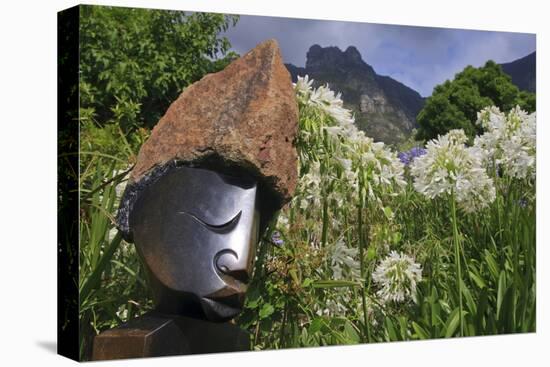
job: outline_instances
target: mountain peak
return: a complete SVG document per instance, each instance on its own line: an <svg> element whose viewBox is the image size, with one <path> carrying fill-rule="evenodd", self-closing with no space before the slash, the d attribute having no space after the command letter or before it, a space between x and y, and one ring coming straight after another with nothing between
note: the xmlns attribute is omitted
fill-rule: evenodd
<svg viewBox="0 0 550 367"><path fill-rule="evenodd" d="M416 125L415 117L424 104L423 98L415 91L390 77L377 75L373 68L364 61L358 49L352 45L343 50L335 46L323 47L315 43L308 49L305 68L297 67L290 64L286 65L294 81L300 76L308 75L315 81L314 86L329 84L334 91L341 92L346 107L352 109L356 119L356 125L377 141L384 141L390 143L394 143L404 140Z"/></svg>
<svg viewBox="0 0 550 367"><path fill-rule="evenodd" d="M323 47L317 44L313 44L310 48L306 56L306 69L337 69L355 67L364 68L367 73L373 72L372 68L363 61L362 57L357 48L353 46L349 46L344 52L339 48L335 46Z"/></svg>
<svg viewBox="0 0 550 367"><path fill-rule="evenodd" d="M501 64L502 70L512 78L512 82L521 90L525 90L531 92L536 93L536 51L526 56L508 63Z"/></svg>
<svg viewBox="0 0 550 367"><path fill-rule="evenodd" d="M355 46L349 46L345 51L344 53L348 59L358 62L364 63L364 62L360 53Z"/></svg>

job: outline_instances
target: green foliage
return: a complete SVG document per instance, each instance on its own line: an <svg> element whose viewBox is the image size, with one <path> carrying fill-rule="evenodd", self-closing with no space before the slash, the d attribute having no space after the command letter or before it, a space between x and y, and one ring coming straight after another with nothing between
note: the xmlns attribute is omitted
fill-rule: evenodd
<svg viewBox="0 0 550 367"><path fill-rule="evenodd" d="M386 170L396 155L368 140L364 146L348 146L342 134L335 137L324 127L335 127L334 120L326 111L339 106L320 103L315 106L300 104L300 135L298 141L301 182L307 174L311 182L301 186L295 195L300 199L282 211L278 219L270 224L258 249L254 275L248 291L245 308L236 323L250 332L253 349L266 349L450 337L462 335L485 335L536 330L535 247L535 185L492 173L498 196L489 208L472 214L457 213L454 221L449 201L429 200L414 190L409 176L402 186L374 184ZM80 248L79 269L81 358L88 359L94 334L144 314L153 305L134 246L123 241L114 228L114 218L130 167L149 132L148 128L186 85L223 66L229 58L213 61L212 57L226 52L228 45L216 35L233 20L224 16L123 9L86 7L83 13L83 50L80 121L81 131L79 185L81 196ZM534 95L515 93L506 76L491 84L492 76L499 74L498 66L489 63L482 69L467 69L454 80L438 87L424 113L433 115L442 133L452 125L475 135L475 115L486 103L511 108L517 103L531 111L534 107ZM409 254L422 266L422 280L418 284L415 302L381 302L372 274L391 249ZM335 263L335 248L344 251L346 263L339 270ZM285 244L275 247L270 236L278 230ZM303 194L318 184L317 196ZM457 277L457 259L462 266L462 275ZM403 146L409 148L417 143L408 140ZM456 236L450 232L453 224L457 226Z"/></svg>
<svg viewBox="0 0 550 367"><path fill-rule="evenodd" d="M535 185L528 179L516 179L491 171L496 189L496 200L487 208L471 213L456 210L453 200L427 198L415 190L412 179L406 170L407 184L402 192L396 187L374 199L367 195L347 196L341 201L329 199L347 194L345 185L341 185L339 167L330 167L330 162L324 160L351 158L325 133L318 133L318 139L312 139L316 131L332 125L331 119L321 108L331 109L319 100L313 106L300 103L300 135L298 141L301 181L307 180L316 161L321 161L319 198L298 190L292 202L281 212L277 221L269 228L260 248L253 281L250 287L244 311L237 323L250 331L252 348L266 349L422 339L524 332L536 330L535 245ZM415 299L407 302L386 301L380 298L378 285L374 282L373 272L390 250L411 254L422 267L422 280L418 285ZM361 271L359 276L348 268L342 272L345 277L337 277L334 265L338 260L348 265L359 262ZM334 245L343 239L343 249L358 249L344 257L334 254ZM284 245L274 246L271 237L274 232ZM305 198L305 210L295 204ZM365 185L366 179L359 181L359 187Z"/></svg>
<svg viewBox="0 0 550 367"><path fill-rule="evenodd" d="M97 144L114 145L118 142L119 152L103 153L99 151L81 151L80 192L80 209L81 215L80 224L79 291L80 307L79 311L80 333L80 357L85 360L90 357L93 335L105 329L110 328L139 315L152 308L142 269L133 245L124 242L115 228L114 216L129 172L127 160L135 155L131 146L126 144L117 136L113 136L111 141ZM102 139L110 137L107 132Z"/></svg>
<svg viewBox="0 0 550 367"><path fill-rule="evenodd" d="M535 207L533 187L523 182L513 182L508 179L501 179L496 200L486 211L473 215L460 215L458 221L463 239L462 248L463 252L461 261L465 264L462 275L462 287L464 335L469 336L534 331L536 323L535 258ZM419 288L418 308L414 313L411 338L416 339L447 337L460 335L459 295L453 266L454 256L452 249L452 238L446 236L436 224L443 223L442 217L450 210L446 204L440 211L426 207L425 218L432 218L433 224L428 225L428 236L420 240L419 244L421 253L425 253L426 280ZM520 199L530 197L527 204L519 205ZM442 243L436 244L439 236L445 236Z"/></svg>
<svg viewBox="0 0 550 367"><path fill-rule="evenodd" d="M371 251L364 254L366 282L359 284L339 280L325 281L331 270L325 265L329 256L326 252L312 250L309 245L292 242L284 245L289 248L278 248L263 240L269 260L258 268L247 298L246 307L238 323L251 332L253 348L261 349L351 344L359 342L373 342L460 337L460 300L456 280L455 255L453 244L449 203L427 200L411 188L389 204L396 214L390 223L386 218L370 215L375 210L374 205L364 212L368 224L368 246ZM535 207L533 187L525 183L509 181L501 184L496 201L489 209L473 215L458 214L458 224L463 237L461 258L462 264L463 335L470 336L534 331L536 327L535 248ZM369 278L376 264L383 256L385 247L389 239L385 231L400 233L405 240L392 241L392 247L415 254L416 260L423 264L423 281L419 284L416 302L407 304L377 303L376 290ZM340 299L347 299L339 316L317 313ZM366 292L368 321L368 330L361 317L361 289L363 285ZM296 222L294 229L307 236L308 228ZM351 219L349 230L356 233L359 224ZM525 206L518 205L519 199L529 197ZM306 274L293 279L292 268L298 274ZM316 217L321 221L321 212ZM331 212L338 211L332 206Z"/></svg>
<svg viewBox="0 0 550 367"><path fill-rule="evenodd" d="M82 6L80 36L80 104L85 119L93 119L101 125L116 123L126 132L139 127L152 127L185 87L209 73L219 71L237 55L228 51L230 47L228 40L218 35L237 23L238 17L220 14L202 13L185 14L179 11L174 11L93 6Z"/></svg>
<svg viewBox="0 0 550 367"><path fill-rule="evenodd" d="M502 111L509 111L517 105L529 112L535 111L535 95L529 92L521 91L511 82L511 78L501 70L501 66L489 60L483 67L475 68L468 65L462 72L458 73L452 81L448 80L442 84L435 87L432 96L428 97L424 107L417 116L417 121L420 126L416 135L418 140L428 140L444 134L453 129L463 129L470 138L482 132L474 125L477 118L477 112L488 106L495 105Z"/></svg>
<svg viewBox="0 0 550 367"><path fill-rule="evenodd" d="M93 6L81 6L80 51L80 108L79 112L80 134L79 160L80 224L79 290L80 358L89 359L94 335L101 331L118 325L142 314L151 308L152 304L142 268L133 245L125 242L117 232L114 219L120 198L139 149L149 135L150 129L184 88L208 73L220 70L235 57L226 38L218 36L239 19L233 16L200 13L186 14L182 12Z"/></svg>

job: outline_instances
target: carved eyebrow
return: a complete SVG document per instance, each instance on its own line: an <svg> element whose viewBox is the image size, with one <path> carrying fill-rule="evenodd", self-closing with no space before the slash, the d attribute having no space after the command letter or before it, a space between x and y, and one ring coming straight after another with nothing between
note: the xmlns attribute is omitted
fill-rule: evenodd
<svg viewBox="0 0 550 367"><path fill-rule="evenodd" d="M216 224L208 223L192 213L184 211L177 212L180 214L184 214L192 218L200 224L206 228L212 231L219 233L225 233L231 231L236 225L239 221L242 213L242 209L228 221L220 224Z"/></svg>

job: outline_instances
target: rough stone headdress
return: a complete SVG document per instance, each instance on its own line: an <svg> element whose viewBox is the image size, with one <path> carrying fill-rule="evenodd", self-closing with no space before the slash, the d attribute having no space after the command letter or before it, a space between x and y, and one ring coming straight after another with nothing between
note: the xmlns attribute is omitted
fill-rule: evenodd
<svg viewBox="0 0 550 367"><path fill-rule="evenodd" d="M151 135L141 148L120 205L117 217L117 225L126 240L132 241L132 234L129 225L129 217L134 205L142 190L175 167L182 165L213 169L229 175L245 174L258 180L261 196L262 207L272 214L290 200L295 190L297 178L297 155L294 142L297 131L298 110L290 76L283 63L276 40L269 40L260 44L220 72L207 75L197 82L186 88L172 104L154 128Z"/></svg>

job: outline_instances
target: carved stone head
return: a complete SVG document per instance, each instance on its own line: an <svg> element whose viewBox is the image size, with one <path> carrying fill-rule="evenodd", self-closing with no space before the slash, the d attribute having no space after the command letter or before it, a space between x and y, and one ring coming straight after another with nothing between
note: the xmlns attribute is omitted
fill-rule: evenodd
<svg viewBox="0 0 550 367"><path fill-rule="evenodd" d="M134 242L149 276L157 309L170 314L189 314L203 316L212 320L231 319L239 313L243 305L245 292L251 275L260 225L260 214L258 188L255 180L242 177L232 177L204 169L184 167L174 167L143 190L136 202L129 219Z"/></svg>
<svg viewBox="0 0 550 367"><path fill-rule="evenodd" d="M246 286L251 274L255 251L261 232L274 213L290 200L295 189L297 177L297 155L294 142L297 131L297 106L289 74L284 65L276 42L271 40L263 43L216 74L210 74L187 88L169 108L141 148L120 206L117 221L125 239L134 242L148 274L157 309L162 312L200 317L218 321L230 319L239 313L243 305Z"/></svg>

